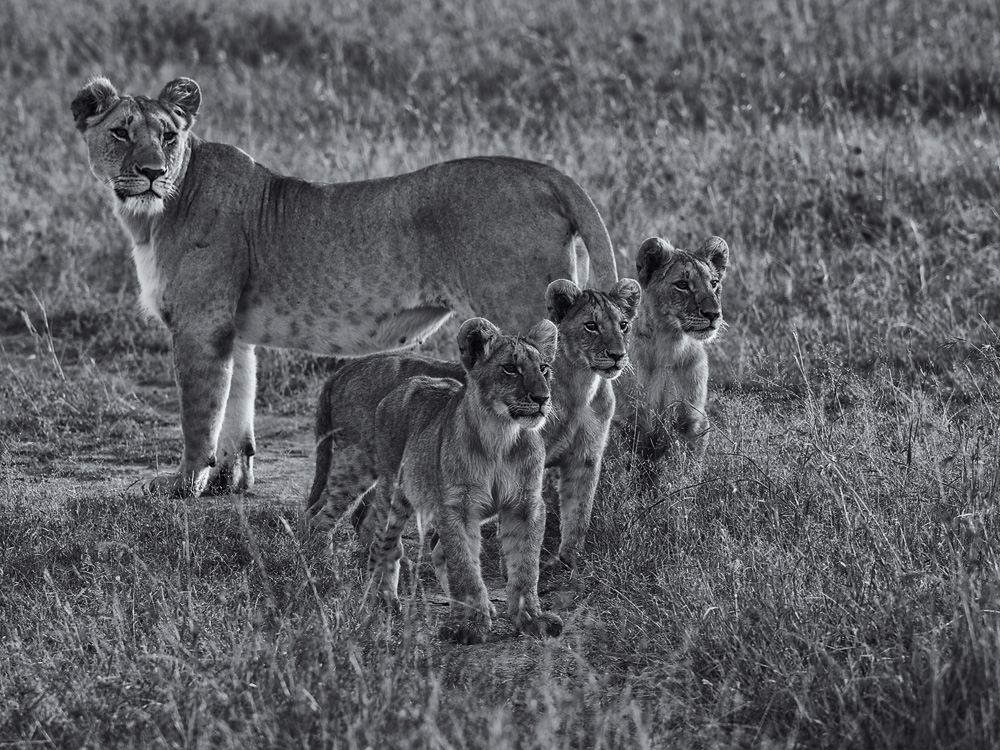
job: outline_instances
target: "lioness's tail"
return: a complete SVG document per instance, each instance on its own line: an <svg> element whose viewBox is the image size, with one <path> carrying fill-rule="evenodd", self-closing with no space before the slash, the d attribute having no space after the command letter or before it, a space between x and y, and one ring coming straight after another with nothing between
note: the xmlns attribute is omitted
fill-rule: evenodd
<svg viewBox="0 0 1000 750"><path fill-rule="evenodd" d="M573 229L586 246L589 263L589 274L585 274L586 269L580 269L582 286L608 290L618 279L618 275L614 250L611 239L605 224L592 200L582 187L569 177L560 173L556 186L556 194Z"/></svg>
<svg viewBox="0 0 1000 750"><path fill-rule="evenodd" d="M322 389L318 402L315 421L316 455L316 470L311 490L306 502L306 518L310 532L319 531L319 526L327 526L333 519L327 519L325 504L323 498L332 461L333 447L333 421L330 404L331 390L331 383L327 382Z"/></svg>

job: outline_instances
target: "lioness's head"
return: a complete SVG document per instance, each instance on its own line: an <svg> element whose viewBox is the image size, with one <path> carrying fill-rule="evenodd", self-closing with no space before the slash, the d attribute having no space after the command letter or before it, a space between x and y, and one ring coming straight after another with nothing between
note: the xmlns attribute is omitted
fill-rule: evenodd
<svg viewBox="0 0 1000 750"><path fill-rule="evenodd" d="M523 336L504 335L498 328L484 318L472 318L464 322L457 337L462 365L467 370L469 393L486 409L525 428L534 430L542 426L551 410L551 364L556 354L558 331L553 323L544 319Z"/></svg>
<svg viewBox="0 0 1000 750"><path fill-rule="evenodd" d="M679 250L660 237L652 237L643 241L639 249L636 262L638 279L643 289L643 308L654 320L656 326L680 331L698 340L707 341L714 339L723 324L721 301L721 282L729 266L729 247L721 237L710 237L694 252Z"/></svg>
<svg viewBox="0 0 1000 750"><path fill-rule="evenodd" d="M550 319L557 324L559 332L559 347L563 357L560 361L560 367L569 366L593 371L601 377L614 380L629 364L627 351L631 322L637 313L641 297L641 287L634 279L618 280L609 292L581 289L571 281L562 279L551 282L546 291L546 304Z"/></svg>
<svg viewBox="0 0 1000 750"><path fill-rule="evenodd" d="M121 96L107 79L98 77L93 79L79 91L71 106L77 128L81 131L88 146L92 171L113 193L116 211L135 216L155 216L163 211L165 203L179 188L190 130L201 103L200 89L195 81L180 77L168 83L155 100L144 96Z"/></svg>

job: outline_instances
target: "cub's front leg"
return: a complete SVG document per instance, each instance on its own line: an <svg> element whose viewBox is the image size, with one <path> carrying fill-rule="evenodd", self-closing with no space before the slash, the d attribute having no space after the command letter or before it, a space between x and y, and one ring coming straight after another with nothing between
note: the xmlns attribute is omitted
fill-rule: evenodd
<svg viewBox="0 0 1000 750"><path fill-rule="evenodd" d="M545 509L539 480L529 485L521 496L510 502L501 504L500 513L500 539L507 570L507 585L508 615L516 630L537 637L560 635L563 626L562 621L556 614L542 612L538 596L539 563L544 531Z"/></svg>
<svg viewBox="0 0 1000 750"><path fill-rule="evenodd" d="M484 642L492 625L488 592L482 577L480 563L481 539L480 521L482 516L481 509L489 504L489 496L484 496L476 503L472 494L456 489L446 490L443 505L434 516L447 571L448 593L452 599L448 621L440 630L441 637L464 644L475 644Z"/></svg>

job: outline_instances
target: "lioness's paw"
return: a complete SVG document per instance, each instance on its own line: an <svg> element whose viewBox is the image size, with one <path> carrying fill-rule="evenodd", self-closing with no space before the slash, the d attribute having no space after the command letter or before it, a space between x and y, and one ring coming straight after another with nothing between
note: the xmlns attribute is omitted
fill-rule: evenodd
<svg viewBox="0 0 1000 750"><path fill-rule="evenodd" d="M491 626L490 616L485 612L476 611L461 619L455 618L440 628L439 635L444 640L450 640L463 645L472 645L484 642Z"/></svg>
<svg viewBox="0 0 1000 750"><path fill-rule="evenodd" d="M563 629L563 623L560 617L554 614L548 613L540 613L532 618L527 620L518 630L524 633L538 638L545 637L554 637L560 635Z"/></svg>
<svg viewBox="0 0 1000 750"><path fill-rule="evenodd" d="M205 487L205 480L195 475L179 473L162 474L156 475L145 487L146 492L151 495L162 495L180 497L199 496Z"/></svg>
<svg viewBox="0 0 1000 750"><path fill-rule="evenodd" d="M207 490L210 494L234 494L251 490L254 484L254 477L252 463L252 457L240 454L234 457L232 461L219 464L211 470L208 481Z"/></svg>

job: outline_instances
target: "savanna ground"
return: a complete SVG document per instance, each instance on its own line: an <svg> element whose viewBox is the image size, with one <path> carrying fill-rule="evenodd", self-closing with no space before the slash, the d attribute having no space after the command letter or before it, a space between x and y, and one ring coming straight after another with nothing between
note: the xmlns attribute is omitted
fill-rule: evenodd
<svg viewBox="0 0 1000 750"><path fill-rule="evenodd" d="M847 0L507 2L251 2L0 1L0 747L416 747L471 748L756 747L1000 747L1000 567L997 508L1000 497L1000 9L989 0ZM728 329L712 350L712 444L702 471L675 461L655 488L644 492L622 467L607 466L584 563L576 576L545 583L545 599L567 622L564 636L543 642L512 637L501 620L494 642L468 649L439 642L430 625L443 613L430 579L417 578L402 621L372 613L343 528L334 537L347 551L312 556L296 540L298 513L311 472L311 412L325 362L300 354L266 352L260 364L257 487L251 495L185 501L145 497L137 480L178 462L180 445L167 336L139 316L128 244L91 174L68 107L79 86L99 72L125 91L152 94L177 74L198 79L205 97L197 132L239 145L273 169L323 181L381 176L472 153L505 153L543 160L571 174L592 194L616 242L624 276L641 239L656 233L686 247L713 233L728 239L735 263L724 285Z"/></svg>

